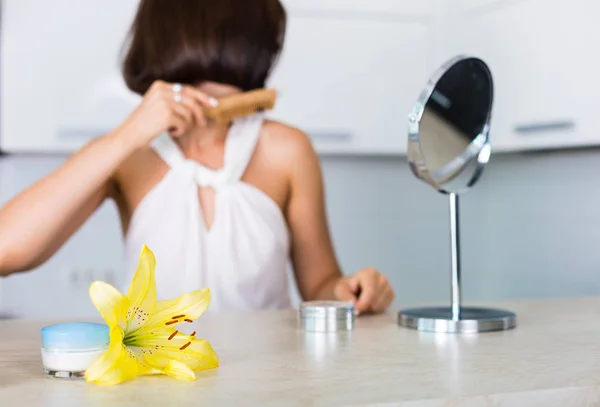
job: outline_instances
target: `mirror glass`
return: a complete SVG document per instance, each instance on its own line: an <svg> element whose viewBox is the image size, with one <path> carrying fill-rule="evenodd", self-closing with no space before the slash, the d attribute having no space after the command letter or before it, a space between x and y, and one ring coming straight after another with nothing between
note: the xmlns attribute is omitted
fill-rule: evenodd
<svg viewBox="0 0 600 407"><path fill-rule="evenodd" d="M409 117L409 134L408 157L411 170L417 177L430 184L443 193L459 193L472 186L478 179L490 155L489 130L493 97L493 82L491 73L487 65L478 58L459 56L447 62L432 76Z"/></svg>

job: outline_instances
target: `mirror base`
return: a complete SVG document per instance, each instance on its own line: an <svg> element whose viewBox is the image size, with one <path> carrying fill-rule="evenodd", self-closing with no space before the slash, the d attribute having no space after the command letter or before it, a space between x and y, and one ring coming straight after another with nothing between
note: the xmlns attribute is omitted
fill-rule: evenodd
<svg viewBox="0 0 600 407"><path fill-rule="evenodd" d="M455 320L452 316L452 308L448 306L446 307L430 307L406 309L399 312L398 317L398 324L401 326L427 332L464 334L508 330L516 327L516 314L505 310L488 308L474 307L460 307L460 318Z"/></svg>

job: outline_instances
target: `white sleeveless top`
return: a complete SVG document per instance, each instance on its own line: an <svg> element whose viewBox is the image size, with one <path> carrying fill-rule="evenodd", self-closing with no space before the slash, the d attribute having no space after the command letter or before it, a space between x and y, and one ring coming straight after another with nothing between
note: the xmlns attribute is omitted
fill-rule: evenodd
<svg viewBox="0 0 600 407"><path fill-rule="evenodd" d="M234 121L227 136L223 168L215 171L185 157L173 139L166 133L151 145L157 153L171 168L163 179L146 195L133 214L125 240L125 256L127 271L126 284L131 283L142 247L145 243L156 255L156 279L158 299L171 299L196 289L207 287L212 291L212 301L208 311L242 310L292 307L289 295L287 270L289 246L289 232L281 210L271 198L259 189L240 180L256 147L263 121L263 114L258 114ZM198 196L198 186L215 188L214 220L210 229L206 227Z"/></svg>

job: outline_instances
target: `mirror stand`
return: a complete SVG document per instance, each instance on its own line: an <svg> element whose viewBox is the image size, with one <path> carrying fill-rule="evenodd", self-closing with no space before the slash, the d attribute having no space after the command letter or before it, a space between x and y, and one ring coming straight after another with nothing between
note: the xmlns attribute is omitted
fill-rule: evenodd
<svg viewBox="0 0 600 407"><path fill-rule="evenodd" d="M461 306L461 277L459 205L459 193L465 192L474 186L488 162L490 155L489 132L494 90L492 73L486 63L478 58L460 55L446 62L431 76L420 95L409 117L407 154L409 167L415 176L449 197L451 260L451 305L446 307L433 307L415 308L399 311L398 325L423 331L447 333L475 333L510 329L516 327L516 317L514 313L498 309Z"/></svg>
<svg viewBox="0 0 600 407"><path fill-rule="evenodd" d="M450 234L451 244L451 304L452 320L459 320L460 314L461 295L460 276L460 263L459 220L458 203L459 205L458 195L455 193L449 193Z"/></svg>
<svg viewBox="0 0 600 407"><path fill-rule="evenodd" d="M398 325L423 331L446 333L473 333L506 330L516 327L516 315L511 312L499 309L475 307L465 307L461 305L460 260L460 248L459 197L457 193L449 193L450 236L451 250L451 305L447 307L428 307L407 309L399 312Z"/></svg>

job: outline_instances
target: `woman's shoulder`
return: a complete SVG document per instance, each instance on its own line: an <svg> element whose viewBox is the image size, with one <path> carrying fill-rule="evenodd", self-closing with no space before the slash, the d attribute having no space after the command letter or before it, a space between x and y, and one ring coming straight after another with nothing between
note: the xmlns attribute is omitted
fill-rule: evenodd
<svg viewBox="0 0 600 407"><path fill-rule="evenodd" d="M263 153L263 157L268 157L270 162L274 169L286 174L291 185L309 185L309 188L319 188L321 181L321 174L319 158L314 148L310 137L303 131L297 128L284 123L272 120L266 120L263 126L263 132L259 144Z"/></svg>
<svg viewBox="0 0 600 407"><path fill-rule="evenodd" d="M263 126L260 143L267 149L270 154L275 154L283 160L288 162L302 159L315 154L311 139L305 132L300 129L282 122L274 120L265 120Z"/></svg>

